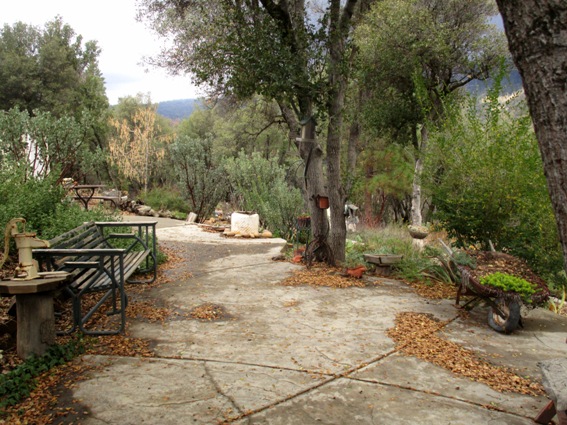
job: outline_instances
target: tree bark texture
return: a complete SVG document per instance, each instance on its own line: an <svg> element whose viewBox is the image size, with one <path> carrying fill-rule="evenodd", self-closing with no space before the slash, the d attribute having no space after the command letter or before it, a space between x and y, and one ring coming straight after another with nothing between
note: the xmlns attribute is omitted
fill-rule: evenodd
<svg viewBox="0 0 567 425"><path fill-rule="evenodd" d="M427 148L428 140L428 132L425 123L421 129L421 140L418 146L417 157L415 163L413 182L412 187L411 210L411 224L417 226L422 226L422 215L421 210L422 206L421 187L421 178L423 171L423 157Z"/></svg>
<svg viewBox="0 0 567 425"><path fill-rule="evenodd" d="M328 221L325 211L317 207L315 198L319 195L323 196L327 192L324 181L323 168L323 151L316 139L315 129L316 129L315 121L311 118L302 127L301 139L298 143L298 147L299 153L305 164L304 181L311 218L311 230L314 238L326 238L329 230Z"/></svg>
<svg viewBox="0 0 567 425"><path fill-rule="evenodd" d="M346 225L344 215L345 194L341 182L341 131L343 124L343 113L347 82L347 74L344 68L346 41L352 16L357 0L348 0L341 12L340 0L332 0L330 8L330 40L329 47L330 51L329 80L330 90L329 94L328 109L329 120L327 138L327 168L331 221L329 244L335 261L345 261L346 231Z"/></svg>
<svg viewBox="0 0 567 425"><path fill-rule="evenodd" d="M520 73L539 145L549 192L554 210L563 252L564 261L567 266L567 41L567 2L563 0L496 0L502 15L505 29L513 59Z"/></svg>

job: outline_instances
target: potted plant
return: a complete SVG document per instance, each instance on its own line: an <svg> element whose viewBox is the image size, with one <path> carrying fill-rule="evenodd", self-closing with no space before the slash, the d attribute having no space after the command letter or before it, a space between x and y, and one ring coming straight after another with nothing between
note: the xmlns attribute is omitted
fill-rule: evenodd
<svg viewBox="0 0 567 425"><path fill-rule="evenodd" d="M429 228L425 226L409 225L408 228L410 234L412 238L417 239L424 239L428 236L429 232Z"/></svg>

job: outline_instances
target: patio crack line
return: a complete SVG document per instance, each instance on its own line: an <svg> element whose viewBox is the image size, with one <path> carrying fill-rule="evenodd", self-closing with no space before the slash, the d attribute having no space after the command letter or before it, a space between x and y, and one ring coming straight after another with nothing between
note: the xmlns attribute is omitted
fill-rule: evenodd
<svg viewBox="0 0 567 425"><path fill-rule="evenodd" d="M209 381L214 387L217 393L218 394L227 399L237 412L239 416L243 416L243 412L233 398L227 394L222 390L217 382L214 378L207 366L207 361L203 362L203 367L206 375Z"/></svg>
<svg viewBox="0 0 567 425"><path fill-rule="evenodd" d="M441 394L441 393L431 390L424 390L413 387L397 384L389 383L371 379L357 378L349 376L345 376L345 379L372 384L383 385L381 386L391 387L434 396L464 403L470 405L507 414L526 419L532 420L532 417L527 416L506 410L489 404L485 404L453 396Z"/></svg>
<svg viewBox="0 0 567 425"><path fill-rule="evenodd" d="M253 410L248 410L244 413L236 417L229 418L223 423L227 424L250 416L272 408L322 387L341 378L352 379L349 375L380 361L398 352L412 342L407 342L386 353L380 355L368 361L355 366L339 374L332 374L329 378L295 393L269 404ZM431 331L426 334L429 335L439 331L454 321L458 319L458 315L443 323ZM310 371L305 372L319 374L321 373Z"/></svg>

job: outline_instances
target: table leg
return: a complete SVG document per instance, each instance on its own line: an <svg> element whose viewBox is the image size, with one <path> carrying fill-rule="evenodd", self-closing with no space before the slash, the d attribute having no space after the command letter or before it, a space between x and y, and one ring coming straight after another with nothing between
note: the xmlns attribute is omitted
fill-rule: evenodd
<svg viewBox="0 0 567 425"><path fill-rule="evenodd" d="M53 292L48 292L16 295L17 319L17 352L18 356L24 359L32 354L41 355L45 354L49 346L54 344L56 335L54 314L53 297Z"/></svg>
<svg viewBox="0 0 567 425"><path fill-rule="evenodd" d="M95 192L95 188L91 189L83 188L81 189L75 189L77 196L84 206L86 211L88 211L88 205L93 196ZM87 191L89 191L89 193L85 195L84 196L81 192L82 190Z"/></svg>

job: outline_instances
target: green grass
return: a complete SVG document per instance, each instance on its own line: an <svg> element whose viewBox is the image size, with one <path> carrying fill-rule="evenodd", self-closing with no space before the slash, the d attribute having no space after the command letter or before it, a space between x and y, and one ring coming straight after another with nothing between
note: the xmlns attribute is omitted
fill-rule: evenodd
<svg viewBox="0 0 567 425"><path fill-rule="evenodd" d="M402 260L393 267L395 277L410 281L426 281L436 280L450 283L451 277L442 263L438 258L441 254L440 250L431 244L426 246L421 250L415 247L406 226L394 225L378 228L361 228L359 232L348 235L351 242L347 242L346 260L347 265L363 260L362 255L367 254L394 254L403 256Z"/></svg>

